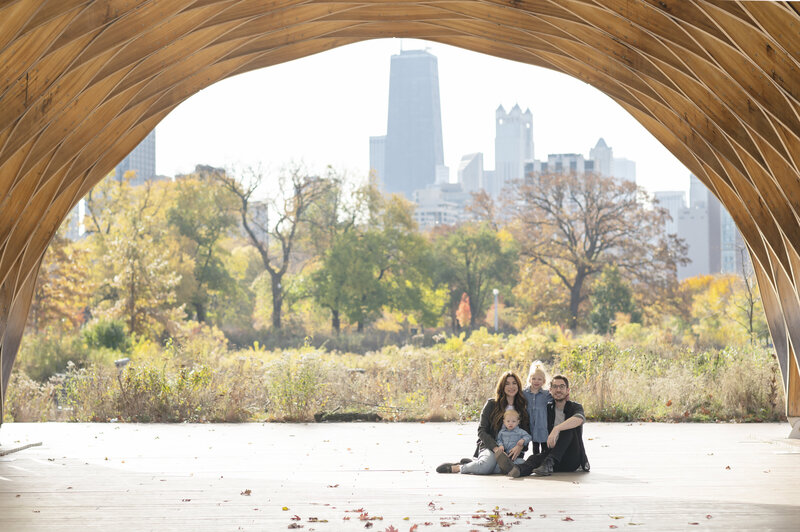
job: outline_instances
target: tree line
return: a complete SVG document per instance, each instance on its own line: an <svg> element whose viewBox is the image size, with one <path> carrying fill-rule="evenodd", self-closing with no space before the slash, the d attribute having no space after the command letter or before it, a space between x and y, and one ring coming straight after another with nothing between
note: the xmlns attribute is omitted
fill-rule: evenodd
<svg viewBox="0 0 800 532"><path fill-rule="evenodd" d="M195 172L169 181L152 181L133 188L130 175L105 179L86 197L85 237L75 242L66 239L62 230L55 236L42 264L29 321L31 331L76 329L100 321L122 323L129 335L165 340L191 324L214 326L238 346L275 335L298 337L378 330L445 329L453 332L478 328L494 313L492 291L498 289L500 325L508 332L546 321L574 330L608 333L621 323L665 324L699 338L701 329L715 330L710 315L725 314L754 340L768 335L751 275L700 278L679 284L676 267L686 262L686 244L664 230L668 215L636 184L594 175L540 175L511 184L498 202L481 193L474 195L461 224L421 232L414 220L414 205L401 196L381 194L374 181L357 184L331 167L319 176L295 166L272 178L256 168L234 171L198 166Z"/></svg>

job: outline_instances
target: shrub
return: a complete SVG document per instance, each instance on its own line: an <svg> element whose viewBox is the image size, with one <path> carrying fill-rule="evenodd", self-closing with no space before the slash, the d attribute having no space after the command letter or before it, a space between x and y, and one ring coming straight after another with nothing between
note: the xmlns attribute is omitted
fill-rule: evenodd
<svg viewBox="0 0 800 532"><path fill-rule="evenodd" d="M116 320L100 320L86 327L83 331L83 339L87 346L91 348L105 348L121 352L127 352L131 346L131 341L130 337L127 333L125 325L121 322Z"/></svg>

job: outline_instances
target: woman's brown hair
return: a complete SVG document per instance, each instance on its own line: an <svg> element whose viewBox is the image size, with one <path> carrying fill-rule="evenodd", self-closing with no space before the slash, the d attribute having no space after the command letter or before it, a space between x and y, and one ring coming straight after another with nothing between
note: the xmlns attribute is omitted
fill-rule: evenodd
<svg viewBox="0 0 800 532"><path fill-rule="evenodd" d="M515 379L518 389L514 399L514 404L512 406L519 414L521 419L527 419L527 401L522 394L522 383L519 376L515 372L508 371L500 376L497 383L496 390L495 405L492 414L492 427L496 434L503 422L503 417L508 405L507 398L504 390L507 378L512 377Z"/></svg>

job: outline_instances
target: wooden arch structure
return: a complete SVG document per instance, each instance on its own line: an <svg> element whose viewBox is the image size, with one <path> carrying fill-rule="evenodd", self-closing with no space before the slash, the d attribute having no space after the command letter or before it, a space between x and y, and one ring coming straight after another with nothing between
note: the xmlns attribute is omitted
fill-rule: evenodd
<svg viewBox="0 0 800 532"><path fill-rule="evenodd" d="M218 80L355 42L391 36L421 38L560 71L591 84L618 102L711 189L732 215L745 240L754 263L771 333L780 363L789 416L800 416L800 146L800 3L703 0L19 0L0 0L0 331L1 399L4 393L23 332L38 269L49 241L71 208L179 103Z"/></svg>

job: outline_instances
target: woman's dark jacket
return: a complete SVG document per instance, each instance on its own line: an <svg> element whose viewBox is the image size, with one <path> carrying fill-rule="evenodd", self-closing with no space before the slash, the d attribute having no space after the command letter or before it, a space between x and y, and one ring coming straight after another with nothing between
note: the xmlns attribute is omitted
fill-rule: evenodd
<svg viewBox="0 0 800 532"><path fill-rule="evenodd" d="M498 444L496 440L497 434L502 427L502 417L499 425L495 426L492 425L492 415L494 411L496 403L496 399L488 399L485 404L482 410L478 430L478 437L476 450L473 456L477 456L481 450L488 449L493 450ZM529 417L527 411L523 412L519 412L520 416L520 427L530 434ZM523 449L523 455L527 448L527 443Z"/></svg>

